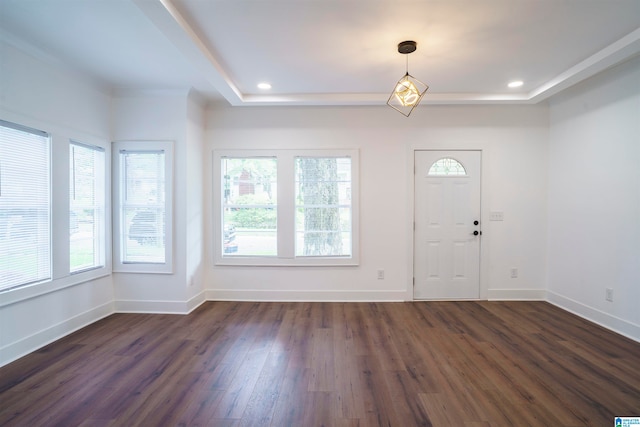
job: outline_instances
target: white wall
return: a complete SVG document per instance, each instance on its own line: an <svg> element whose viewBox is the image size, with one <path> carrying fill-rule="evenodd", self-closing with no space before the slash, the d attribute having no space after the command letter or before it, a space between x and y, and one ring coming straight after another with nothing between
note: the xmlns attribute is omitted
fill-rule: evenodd
<svg viewBox="0 0 640 427"><path fill-rule="evenodd" d="M186 143L187 147L185 168L186 172L186 219L185 230L177 237L185 239L186 250L184 254L186 263L187 298L195 303L204 300L204 234L203 229L205 220L203 199L204 193L204 167L206 160L204 153L204 107L195 96L190 96L187 101L187 128Z"/></svg>
<svg viewBox="0 0 640 427"><path fill-rule="evenodd" d="M549 197L549 236L548 259L549 271L548 284L550 301L640 341L640 196L640 58L636 58L589 80L555 97L550 106ZM614 290L613 302L605 301L606 287Z"/></svg>
<svg viewBox="0 0 640 427"><path fill-rule="evenodd" d="M202 256L201 238L202 234L202 165L201 161L202 107L190 98L187 91L121 93L113 97L113 141L173 141L173 272L169 274L114 273L115 306L117 311L184 313L188 312L204 300L200 267Z"/></svg>
<svg viewBox="0 0 640 427"><path fill-rule="evenodd" d="M107 91L59 65L26 53L5 42L0 41L0 118L49 132L52 140L52 219L53 227L52 250L54 279L46 283L0 293L0 366L113 312L113 293L110 274L111 260L109 253L106 267L95 271L73 275L69 275L68 212L68 176L69 138L91 144L107 146L110 140L110 97Z"/></svg>
<svg viewBox="0 0 640 427"><path fill-rule="evenodd" d="M208 221L206 229L208 271L207 286L209 299L374 300L412 300L413 153L415 149L483 149L483 222L481 293L483 298L510 299L541 299L545 298L546 262L546 224L548 113L547 106L462 106L440 107L420 107L409 119L386 107L304 108L215 108L208 112L206 147L207 156L205 190L207 218L211 218L212 151L216 149L305 148L357 148L360 153L360 232L361 262L358 267L313 268L303 267L258 267L212 266L212 224ZM504 222L488 222L488 213L493 210L504 211ZM511 267L519 268L519 277L511 280L509 273ZM376 280L377 269L385 269L385 280Z"/></svg>

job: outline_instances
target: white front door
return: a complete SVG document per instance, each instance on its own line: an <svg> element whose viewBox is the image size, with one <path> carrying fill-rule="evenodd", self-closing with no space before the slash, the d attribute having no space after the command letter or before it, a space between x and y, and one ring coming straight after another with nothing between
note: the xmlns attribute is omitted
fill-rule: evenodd
<svg viewBox="0 0 640 427"><path fill-rule="evenodd" d="M481 151L415 151L415 178L414 285L414 299L479 299L479 289L481 220L480 215Z"/></svg>

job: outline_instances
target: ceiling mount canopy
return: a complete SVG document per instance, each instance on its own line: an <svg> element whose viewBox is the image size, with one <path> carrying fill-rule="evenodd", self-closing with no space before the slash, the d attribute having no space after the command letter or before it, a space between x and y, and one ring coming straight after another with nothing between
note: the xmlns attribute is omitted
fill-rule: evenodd
<svg viewBox="0 0 640 427"><path fill-rule="evenodd" d="M408 55L407 57L406 73L396 84L387 102L387 104L407 117L410 115L413 110L419 103L429 87L429 86L409 74L408 67ZM398 53L407 55L414 52L417 48L417 43L414 41L403 41L398 44Z"/></svg>
<svg viewBox="0 0 640 427"><path fill-rule="evenodd" d="M417 48L417 43L414 41L404 41L398 44L398 52L402 54L409 54L414 52Z"/></svg>

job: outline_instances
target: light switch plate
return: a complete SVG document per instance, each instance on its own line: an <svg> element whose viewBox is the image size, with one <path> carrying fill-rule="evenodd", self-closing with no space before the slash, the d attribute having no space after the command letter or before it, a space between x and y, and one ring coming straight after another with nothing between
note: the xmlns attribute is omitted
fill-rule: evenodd
<svg viewBox="0 0 640 427"><path fill-rule="evenodd" d="M504 212L500 211L492 211L490 214L490 221L503 221L504 219Z"/></svg>

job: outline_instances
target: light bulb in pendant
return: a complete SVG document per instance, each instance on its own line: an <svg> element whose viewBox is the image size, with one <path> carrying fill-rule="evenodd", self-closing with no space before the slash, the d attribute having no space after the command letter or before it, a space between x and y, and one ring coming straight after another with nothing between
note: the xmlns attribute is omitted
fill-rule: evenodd
<svg viewBox="0 0 640 427"><path fill-rule="evenodd" d="M397 99L403 106L408 107L414 106L420 99L420 94L414 83L409 80L408 76L404 76L398 83L395 90L395 96Z"/></svg>

